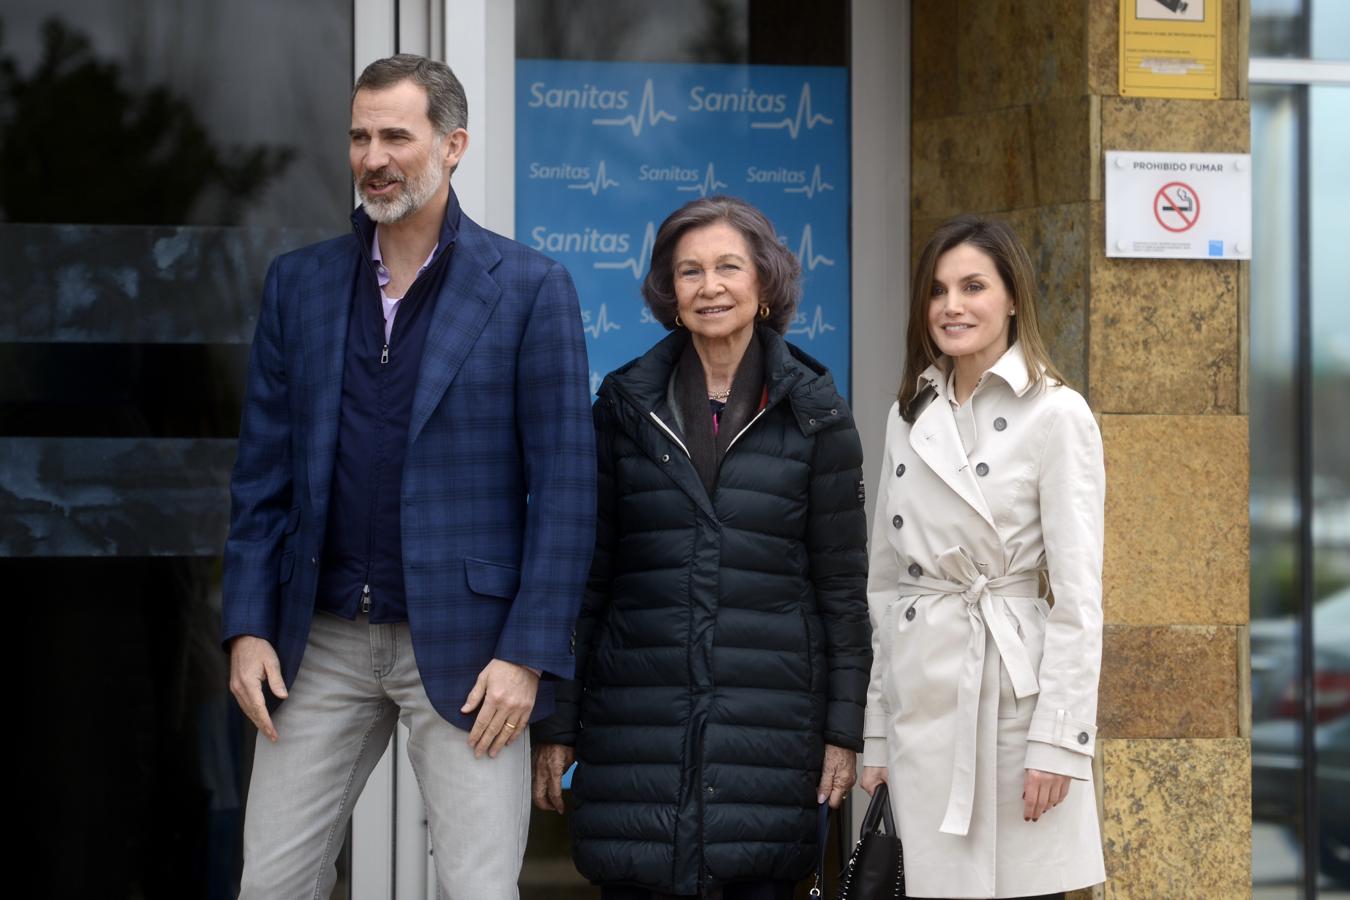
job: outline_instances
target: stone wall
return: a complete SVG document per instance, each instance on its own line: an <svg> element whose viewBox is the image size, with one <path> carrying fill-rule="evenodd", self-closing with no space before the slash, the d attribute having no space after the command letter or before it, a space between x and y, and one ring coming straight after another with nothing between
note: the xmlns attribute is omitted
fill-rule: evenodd
<svg viewBox="0 0 1350 900"><path fill-rule="evenodd" d="M1108 480L1105 569L1105 634L1097 765L1108 881L1096 894L1112 898L1231 897L1250 895L1250 773L1247 646L1249 534L1246 393L1246 263L1108 259L1104 252L1103 153L1108 150L1248 152L1250 131L1245 69L1249 14L1247 0L1217 0L1223 3L1222 100L1122 99L1117 90L1118 0L913 0L912 232L916 250L941 220L963 211L997 214L1018 228L1038 268L1048 343L1057 363L1098 414L1105 444Z"/></svg>

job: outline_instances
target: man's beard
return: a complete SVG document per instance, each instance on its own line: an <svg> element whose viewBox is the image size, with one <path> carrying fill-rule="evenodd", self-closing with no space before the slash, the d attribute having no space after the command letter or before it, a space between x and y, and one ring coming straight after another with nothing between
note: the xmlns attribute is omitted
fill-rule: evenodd
<svg viewBox="0 0 1350 900"><path fill-rule="evenodd" d="M356 188L368 217L378 223L394 223L404 219L424 206L437 192L442 185L443 172L439 164L440 139L434 142L425 169L410 176L395 173L386 167L371 173L363 174L356 182ZM389 181L402 183L402 188L394 196L387 198L374 198L367 196L361 186L369 181Z"/></svg>

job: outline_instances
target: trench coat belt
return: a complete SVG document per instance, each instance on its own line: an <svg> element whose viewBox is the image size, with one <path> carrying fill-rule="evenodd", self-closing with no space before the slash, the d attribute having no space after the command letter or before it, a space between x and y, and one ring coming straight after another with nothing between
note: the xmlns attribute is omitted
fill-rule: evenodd
<svg viewBox="0 0 1350 900"><path fill-rule="evenodd" d="M971 627L958 683L958 697L952 783L945 815L940 829L942 833L964 836L969 830L975 791L977 735L981 685L985 656L985 633L987 629L1008 672L1016 698L1021 699L1039 692L1039 684L1026 649L1007 616L995 607L993 597L1036 599L1041 596L1041 570L1031 570L990 578L982 574L963 548L952 548L938 557L939 573L945 577L901 577L900 596L929 595L954 596L964 600Z"/></svg>

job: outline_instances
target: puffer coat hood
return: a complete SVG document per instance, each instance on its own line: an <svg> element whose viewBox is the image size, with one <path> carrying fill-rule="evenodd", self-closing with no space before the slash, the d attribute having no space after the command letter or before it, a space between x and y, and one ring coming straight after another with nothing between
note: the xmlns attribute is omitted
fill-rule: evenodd
<svg viewBox="0 0 1350 900"><path fill-rule="evenodd" d="M595 405L599 464L597 541L592 571L575 635L578 681L560 687L557 714L534 727L534 740L574 744L578 755L570 818L575 864L591 881L635 885L675 894L702 894L725 882L806 877L815 864L817 789L826 742L860 751L871 647L865 588L866 558L861 445L848 408L823 365L762 327L767 404L729 445L710 496L685 450L667 399L671 374L690 337L680 330L604 380Z"/></svg>

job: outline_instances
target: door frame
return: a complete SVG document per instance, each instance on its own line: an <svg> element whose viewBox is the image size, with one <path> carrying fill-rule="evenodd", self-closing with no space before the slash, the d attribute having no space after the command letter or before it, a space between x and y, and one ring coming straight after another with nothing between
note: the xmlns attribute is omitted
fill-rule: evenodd
<svg viewBox="0 0 1350 900"><path fill-rule="evenodd" d="M864 474L867 484L877 484L886 416L895 396L903 366L910 260L910 0L852 0L850 71L851 121L851 333L852 407L865 451ZM470 148L453 179L463 210L490 230L513 237L515 229L515 5L513 0L354 0L354 79L371 60L396 52L414 52L449 61L466 91L470 115ZM422 900L436 893L424 808L406 752L406 729L400 724L356 805L352 826L352 900ZM848 841L856 834L866 796L855 793ZM869 491L867 512L870 520L873 499Z"/></svg>

